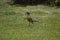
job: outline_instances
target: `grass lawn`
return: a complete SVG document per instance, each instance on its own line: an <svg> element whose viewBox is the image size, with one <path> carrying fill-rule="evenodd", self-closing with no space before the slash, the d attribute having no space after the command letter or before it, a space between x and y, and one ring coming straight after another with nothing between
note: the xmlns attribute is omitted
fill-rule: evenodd
<svg viewBox="0 0 60 40"><path fill-rule="evenodd" d="M7 0L0 0L0 40L60 40L60 8L55 9L54 7L45 6L43 5L39 5L29 6L29 5L24 7L20 6L11 6L4 2ZM28 22L26 21L26 17L25 13L27 9L31 12L31 16L32 16L34 20L38 20L39 22L34 23L33 26L31 23L31 26L28 26Z"/></svg>

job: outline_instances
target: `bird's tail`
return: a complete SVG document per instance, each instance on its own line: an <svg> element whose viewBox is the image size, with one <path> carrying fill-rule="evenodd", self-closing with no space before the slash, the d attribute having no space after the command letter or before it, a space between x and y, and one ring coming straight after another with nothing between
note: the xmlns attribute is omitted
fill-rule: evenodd
<svg viewBox="0 0 60 40"><path fill-rule="evenodd" d="M34 20L30 22L33 24L35 23L33 22L40 22L38 21Z"/></svg>
<svg viewBox="0 0 60 40"><path fill-rule="evenodd" d="M33 22L38 22L40 21L33 20L29 21L33 24L35 23Z"/></svg>

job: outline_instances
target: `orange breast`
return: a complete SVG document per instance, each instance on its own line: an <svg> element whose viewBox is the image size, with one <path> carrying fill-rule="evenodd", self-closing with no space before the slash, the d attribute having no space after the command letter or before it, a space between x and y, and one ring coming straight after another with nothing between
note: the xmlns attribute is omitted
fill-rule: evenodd
<svg viewBox="0 0 60 40"><path fill-rule="evenodd" d="M27 19L29 22L33 20L32 19L31 16L27 16Z"/></svg>

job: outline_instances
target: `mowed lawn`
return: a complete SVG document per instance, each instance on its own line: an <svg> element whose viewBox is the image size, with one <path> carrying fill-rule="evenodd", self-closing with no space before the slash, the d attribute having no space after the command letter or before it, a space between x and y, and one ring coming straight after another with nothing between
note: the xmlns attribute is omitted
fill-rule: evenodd
<svg viewBox="0 0 60 40"><path fill-rule="evenodd" d="M31 6L27 5L29 6L17 6L13 5L13 6L8 5L5 1L7 0L0 0L0 40L60 40L60 8L57 8L57 9L53 7L46 6L42 5L37 5ZM25 13L28 9L31 13L32 18L35 20L40 21L38 22L33 23L35 24L31 24L31 26L28 26L28 23L26 19L26 14Z"/></svg>

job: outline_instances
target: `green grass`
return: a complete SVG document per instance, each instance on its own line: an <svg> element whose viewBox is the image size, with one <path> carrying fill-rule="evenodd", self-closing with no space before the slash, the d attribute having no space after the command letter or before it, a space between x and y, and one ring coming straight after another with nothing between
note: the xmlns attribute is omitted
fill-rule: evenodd
<svg viewBox="0 0 60 40"><path fill-rule="evenodd" d="M0 7L0 40L60 40L60 9L59 8L57 9L53 8L55 7L50 7L42 5L30 6L23 7L19 6L20 7L15 6L11 6L5 3L5 0L0 0L1 1L0 4L1 2ZM32 16L34 20L38 20L39 22L34 23L33 26L31 23L31 26L28 26L28 22L26 21L26 17L25 13L27 9L31 12L31 16Z"/></svg>

